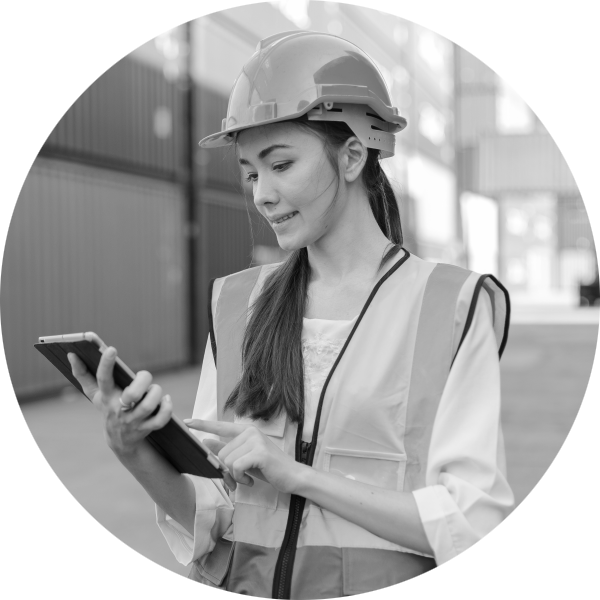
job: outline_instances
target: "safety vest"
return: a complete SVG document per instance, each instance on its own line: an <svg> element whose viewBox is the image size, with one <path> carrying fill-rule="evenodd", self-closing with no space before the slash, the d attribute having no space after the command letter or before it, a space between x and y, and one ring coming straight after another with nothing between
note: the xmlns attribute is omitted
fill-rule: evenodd
<svg viewBox="0 0 600 600"><path fill-rule="evenodd" d="M507 292L492 275L481 275L452 265L427 262L406 253L378 282L362 310L322 389L314 429L314 436L307 462L315 468L388 489L411 492L424 487L430 441L437 408L454 359L470 325L479 293L483 289L491 299L494 325L500 356L507 340L510 304ZM260 597L287 598L326 598L366 592L396 584L436 567L434 560L379 537L301 497L280 493L267 482L256 480L252 487L239 485L236 491L232 538L218 542L213 552L195 564L189 577L236 592ZM225 278L218 298L211 335L217 367L218 419L246 421L222 410L241 373L241 346L250 307L274 265L249 269ZM280 448L300 461L298 426L281 415L268 421L253 423Z"/></svg>

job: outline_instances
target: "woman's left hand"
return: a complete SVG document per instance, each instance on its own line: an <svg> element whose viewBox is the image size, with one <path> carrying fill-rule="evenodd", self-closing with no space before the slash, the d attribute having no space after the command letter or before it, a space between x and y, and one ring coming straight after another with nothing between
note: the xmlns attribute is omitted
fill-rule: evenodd
<svg viewBox="0 0 600 600"><path fill-rule="evenodd" d="M247 477L245 473L266 481L283 493L293 493L296 485L298 473L303 466L281 450L254 425L250 424L190 419L184 421L189 428L217 435L230 441L226 443L209 440L203 440L228 468L234 480L239 483L247 483Z"/></svg>

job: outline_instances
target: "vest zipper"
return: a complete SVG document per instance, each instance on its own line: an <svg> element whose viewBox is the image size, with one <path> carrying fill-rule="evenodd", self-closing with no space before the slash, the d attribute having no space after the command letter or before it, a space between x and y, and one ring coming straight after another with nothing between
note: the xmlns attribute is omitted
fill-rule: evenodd
<svg viewBox="0 0 600 600"><path fill-rule="evenodd" d="M290 499L290 506L284 538L275 568L272 596L275 599L282 599L289 600L291 593L291 582L301 519L305 505L306 499L300 496L292 495ZM296 442L296 460L311 467L314 458L323 401L328 384L335 370L373 298L381 286L409 257L410 253L404 249L405 254L386 274L382 276L373 289L337 358L331 368L321 392L313 430L313 437L310 443L301 441L303 423L299 421Z"/></svg>
<svg viewBox="0 0 600 600"><path fill-rule="evenodd" d="M306 499L300 496L292 495L290 499L290 505L288 523L284 539L275 570L273 590L272 597L279 599L289 599L291 592L291 577L295 555L300 526L301 517L304 510ZM300 441L300 454L298 462L306 465L308 457L311 443ZM300 423L299 434L301 433L302 428Z"/></svg>
<svg viewBox="0 0 600 600"><path fill-rule="evenodd" d="M282 556L282 560L280 574L280 579L278 591L276 598L287 599L290 597L290 590L286 591L286 587L291 588L291 572L288 578L288 567L291 561L293 565L292 550L295 559L295 552L299 531L300 517L303 511L305 503L305 498L293 496L294 503L292 525L292 534Z"/></svg>

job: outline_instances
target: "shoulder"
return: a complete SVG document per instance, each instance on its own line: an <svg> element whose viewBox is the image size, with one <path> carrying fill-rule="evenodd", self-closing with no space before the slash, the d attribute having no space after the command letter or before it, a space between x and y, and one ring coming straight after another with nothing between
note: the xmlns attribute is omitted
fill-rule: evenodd
<svg viewBox="0 0 600 600"><path fill-rule="evenodd" d="M482 274L456 265L426 261L412 254L406 264L412 271L416 280L421 280L422 292L429 302L434 304L451 302L454 306L454 328L455 334L453 347L457 350L470 329L478 306L484 305L491 317L491 322L498 344L500 356L506 344L510 318L510 298L507 290L493 274Z"/></svg>
<svg viewBox="0 0 600 600"><path fill-rule="evenodd" d="M411 254L407 263L411 265L416 270L434 278L438 278L443 282L455 280L464 281L475 272L468 269L452 264L422 259L414 254Z"/></svg>
<svg viewBox="0 0 600 600"><path fill-rule="evenodd" d="M482 290L490 296L493 304L495 297L503 297L508 301L508 292L493 274L483 274L453 264L423 260L412 253L406 264L409 270L421 277L424 285L430 287L434 295L443 298L448 298L451 290L456 290L458 305L470 304L474 298L478 297Z"/></svg>
<svg viewBox="0 0 600 600"><path fill-rule="evenodd" d="M474 290L476 282L481 275L468 269L456 265L422 259L414 254L410 254L404 265L400 267L401 276L398 280L398 286L405 286L409 284L414 293L427 295L432 302L442 301L446 302L456 296L465 297Z"/></svg>

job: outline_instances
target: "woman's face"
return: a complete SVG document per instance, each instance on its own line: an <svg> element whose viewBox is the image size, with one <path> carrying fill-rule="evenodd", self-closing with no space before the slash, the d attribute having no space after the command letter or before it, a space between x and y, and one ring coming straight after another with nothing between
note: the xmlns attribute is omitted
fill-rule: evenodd
<svg viewBox="0 0 600 600"><path fill-rule="evenodd" d="M338 214L343 207L343 202L333 202L338 188L338 177L330 163L322 140L316 135L288 123L278 123L241 131L238 135L238 157L246 178L252 182L254 202L261 214L268 220L276 235L281 248L285 250L296 250L315 243L334 227Z"/></svg>

